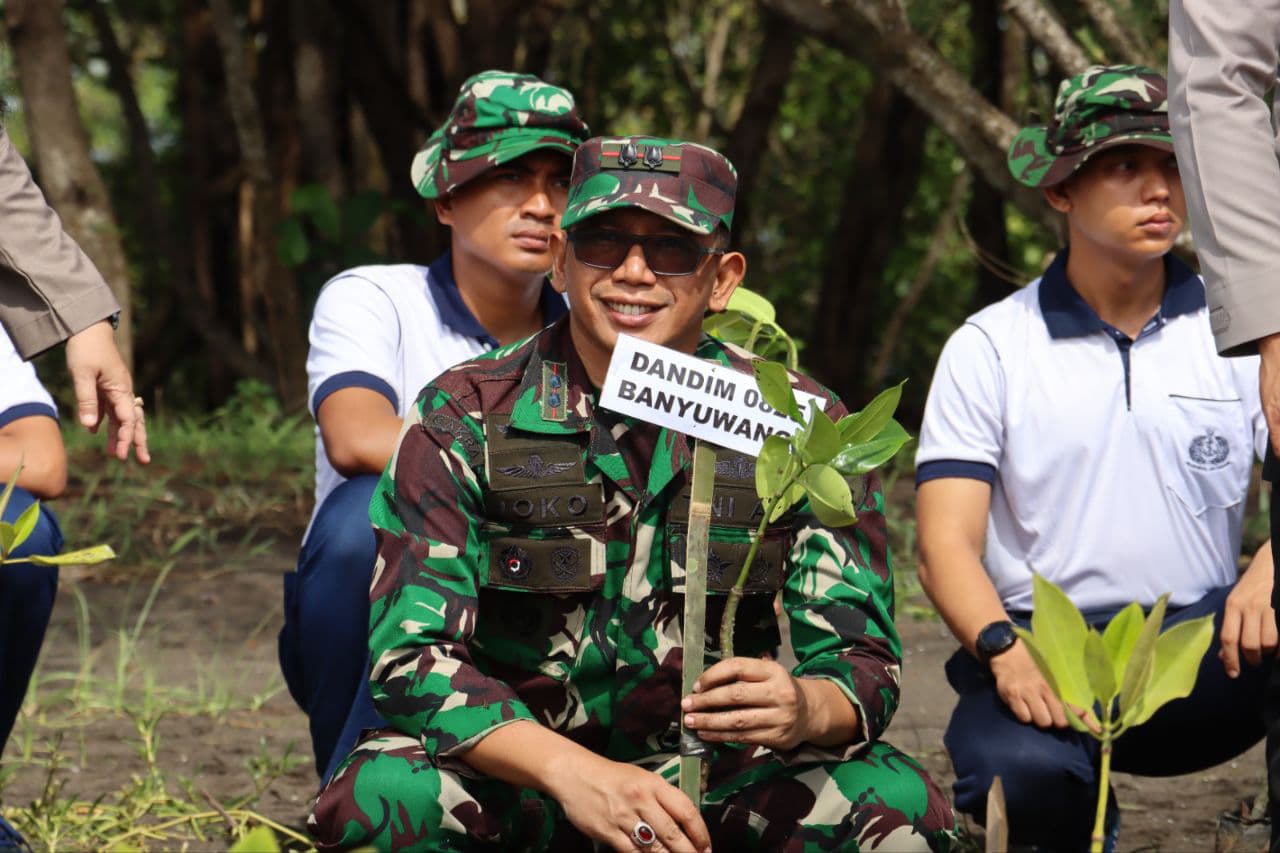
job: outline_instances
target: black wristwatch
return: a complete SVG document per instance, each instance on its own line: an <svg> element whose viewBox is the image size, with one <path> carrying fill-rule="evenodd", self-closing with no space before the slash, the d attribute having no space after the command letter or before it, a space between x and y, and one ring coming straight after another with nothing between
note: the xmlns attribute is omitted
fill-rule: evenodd
<svg viewBox="0 0 1280 853"><path fill-rule="evenodd" d="M989 664L991 659L1009 650L1018 639L1013 623L1007 620L1001 620L989 624L982 629L977 636L975 646L978 659L985 664Z"/></svg>

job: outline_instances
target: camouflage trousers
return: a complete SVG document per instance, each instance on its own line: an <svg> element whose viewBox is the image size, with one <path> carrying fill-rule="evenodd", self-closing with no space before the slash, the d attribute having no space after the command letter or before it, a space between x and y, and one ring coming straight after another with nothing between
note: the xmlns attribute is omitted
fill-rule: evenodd
<svg viewBox="0 0 1280 853"><path fill-rule="evenodd" d="M702 812L716 850L819 851L950 850L955 843L955 817L947 798L914 760L886 743L876 742L850 760L786 765L765 749L721 748L713 758ZM380 850L413 851L497 850L526 851L591 851L595 846L573 827L556 801L533 790L517 788L487 777L472 777L432 766L419 742L390 729L368 734L321 793L308 825L320 849L340 849L368 845ZM642 764L676 783L678 758L657 755Z"/></svg>

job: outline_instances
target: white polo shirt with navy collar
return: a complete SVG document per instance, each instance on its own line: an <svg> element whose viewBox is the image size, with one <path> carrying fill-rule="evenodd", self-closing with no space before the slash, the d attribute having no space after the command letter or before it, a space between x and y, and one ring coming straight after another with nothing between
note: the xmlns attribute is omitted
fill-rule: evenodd
<svg viewBox="0 0 1280 853"><path fill-rule="evenodd" d="M1033 572L1059 584L1082 611L1104 611L1137 601L1147 606L1169 591L1171 607L1191 604L1213 588L1235 583L1246 495L1253 461L1264 453L1268 437L1258 393L1258 358L1219 358L1209 326L1202 279L1171 255L1166 256L1166 290L1159 311L1134 340L1102 321L1067 281L1065 248L1040 278L1018 292L972 316L948 339L930 387L917 455L917 484L946 476L978 479L993 486L983 563L1008 611L1030 612Z"/></svg>
<svg viewBox="0 0 1280 853"><path fill-rule="evenodd" d="M0 384L0 428L26 417L41 416L57 419L57 409L54 401L39 379L33 365L23 360L19 355L12 340L4 329L0 326L0 377L4 377ZM1 486L4 478L0 478Z"/></svg>
<svg viewBox="0 0 1280 853"><path fill-rule="evenodd" d="M497 347L498 342L486 331L463 301L452 272L451 253L447 252L430 265L371 265L346 270L325 284L318 297L309 332L310 347L307 362L309 408L314 418L322 402L330 395L346 388L365 388L384 395L401 417L405 417L422 388L446 369ZM331 466L317 425L316 432L316 509L345 478ZM544 324L550 324L567 313L567 302L546 283L540 298Z"/></svg>

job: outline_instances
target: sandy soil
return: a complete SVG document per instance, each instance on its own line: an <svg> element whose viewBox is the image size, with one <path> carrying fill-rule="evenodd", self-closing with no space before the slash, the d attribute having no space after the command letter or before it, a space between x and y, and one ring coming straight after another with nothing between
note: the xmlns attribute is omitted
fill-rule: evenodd
<svg viewBox="0 0 1280 853"><path fill-rule="evenodd" d="M147 673L163 686L188 686L188 698L160 702L158 762L166 780L176 787L180 778L191 778L195 790L225 800L253 792L256 777L248 767L256 756L279 758L289 750L305 758L266 788L256 808L265 815L291 826L301 826L316 783L305 720L285 691L277 671L275 638L280 622L280 572L292 563L292 549L281 544L265 555L215 571L211 563L176 568L163 584L144 632L132 685L138 691ZM54 734L61 730L62 794L88 800L119 789L131 775L145 773L135 721L103 710L75 720L46 705L37 715L22 719L5 755L10 774L2 790L6 806L24 806L39 796L46 783L46 763ZM1261 745L1237 760L1194 776L1152 780L1121 776L1116 784L1124 813L1121 850L1213 850L1217 815L1255 794L1264 773ZM942 663L954 647L948 631L939 622L902 620L905 653L903 700L887 739L921 759L947 789L953 776L940 739L954 699L942 676ZM116 658L117 628L131 628L148 590L147 581L126 584L86 578L76 582L88 605L92 661L108 674ZM56 673L76 670L80 664L76 595L64 584L40 668L46 679L36 694L47 704L56 693ZM207 704L229 706L229 711L197 713L202 683ZM21 761L24 739L31 744L32 762ZM215 683L225 692L218 701L208 698Z"/></svg>

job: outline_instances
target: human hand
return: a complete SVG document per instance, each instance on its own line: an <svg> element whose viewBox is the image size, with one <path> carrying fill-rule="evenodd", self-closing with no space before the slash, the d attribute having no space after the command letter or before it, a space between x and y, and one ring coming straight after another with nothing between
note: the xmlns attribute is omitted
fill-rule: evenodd
<svg viewBox="0 0 1280 853"><path fill-rule="evenodd" d="M1270 542L1259 549L1227 598L1224 609L1219 656L1228 677L1237 678L1240 672L1240 654L1251 665L1259 665L1265 656L1275 653L1278 642L1275 613L1271 605L1271 599L1274 574Z"/></svg>
<svg viewBox="0 0 1280 853"><path fill-rule="evenodd" d="M1259 374L1259 385L1261 404L1268 428L1273 452L1280 458L1280 333L1259 340L1258 348L1261 359Z"/></svg>
<svg viewBox="0 0 1280 853"><path fill-rule="evenodd" d="M67 339L66 354L68 369L73 382L80 422L92 432L97 432L104 416L108 419L108 451L122 461L127 460L132 445L138 461L145 464L150 461L141 401L134 396L132 379L115 345L113 331L109 322L103 319Z"/></svg>
<svg viewBox="0 0 1280 853"><path fill-rule="evenodd" d="M1021 723L1032 723L1041 728L1064 728L1068 725L1063 706L1041 673L1022 642L1018 641L1006 651L990 659L990 667L995 680L999 695Z"/></svg>
<svg viewBox="0 0 1280 853"><path fill-rule="evenodd" d="M619 851L641 850L674 853L711 853L710 834L697 808L682 792L657 774L629 764L612 761L593 754L584 767L576 757L554 774L558 780L547 787L549 792L562 806L568 819L582 833ZM632 835L641 820L649 825L657 838L651 846L640 845Z"/></svg>
<svg viewBox="0 0 1280 853"><path fill-rule="evenodd" d="M717 663L705 671L695 684L694 692L683 698L681 707L685 717L685 726L706 742L729 742L761 745L776 750L789 750L810 739L812 732L812 696L805 679L798 679L777 661L735 656Z"/></svg>

